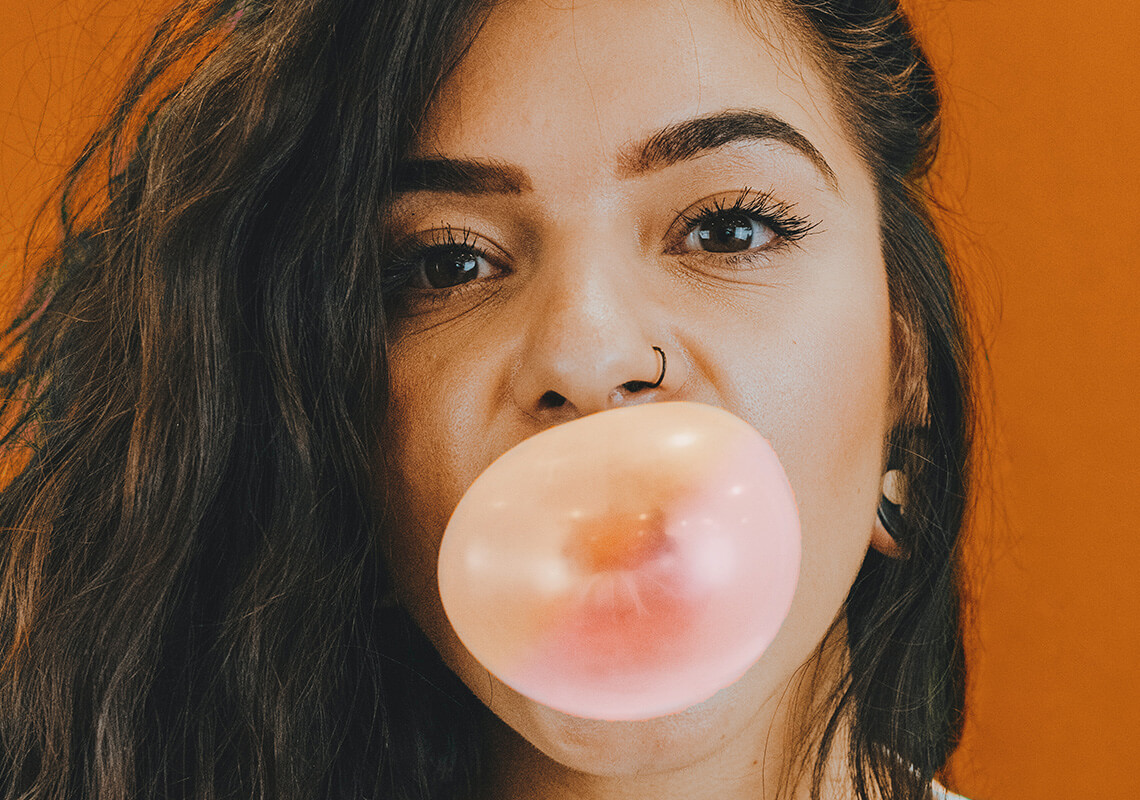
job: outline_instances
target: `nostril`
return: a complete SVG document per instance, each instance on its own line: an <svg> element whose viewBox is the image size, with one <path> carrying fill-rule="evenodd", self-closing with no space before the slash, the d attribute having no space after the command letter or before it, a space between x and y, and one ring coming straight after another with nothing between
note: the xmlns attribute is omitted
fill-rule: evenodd
<svg viewBox="0 0 1140 800"><path fill-rule="evenodd" d="M621 384L620 388L631 394L637 393L646 389L655 388L655 384L642 380L632 380L625 383Z"/></svg>
<svg viewBox="0 0 1140 800"><path fill-rule="evenodd" d="M540 397L539 402L540 408L546 409L561 408L567 401L565 397L558 393L553 391L547 391Z"/></svg>

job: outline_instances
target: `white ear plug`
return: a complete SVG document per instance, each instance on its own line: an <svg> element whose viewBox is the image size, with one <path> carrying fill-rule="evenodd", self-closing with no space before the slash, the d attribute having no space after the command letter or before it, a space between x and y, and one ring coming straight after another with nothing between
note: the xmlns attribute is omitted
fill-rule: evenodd
<svg viewBox="0 0 1140 800"><path fill-rule="evenodd" d="M906 490L906 480L904 474L899 470L890 470L883 475L881 493L892 504L901 506Z"/></svg>

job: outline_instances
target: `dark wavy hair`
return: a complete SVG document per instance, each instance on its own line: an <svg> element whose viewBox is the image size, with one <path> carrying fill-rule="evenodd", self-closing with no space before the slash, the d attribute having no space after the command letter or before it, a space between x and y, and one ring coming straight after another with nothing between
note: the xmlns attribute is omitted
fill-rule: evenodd
<svg viewBox="0 0 1140 800"><path fill-rule="evenodd" d="M116 104L61 183L53 228L57 242L9 329L3 358L3 458L14 474L0 494L0 795L4 798L456 798L471 795L479 773L481 706L447 669L416 627L384 601L391 588L378 538L387 505L380 469L386 396L383 214L394 177L437 87L469 46L489 3L478 0L184 0L155 30ZM815 783L845 721L850 721L849 760L860 798L922 798L960 736L964 687L958 536L966 512L972 413L966 324L948 259L930 218L923 184L937 146L939 103L931 68L894 0L783 0L778 11L799 25L877 181L904 420L892 435L890 461L910 476L899 538L909 557L895 561L870 553L846 603L850 667L819 722Z"/></svg>

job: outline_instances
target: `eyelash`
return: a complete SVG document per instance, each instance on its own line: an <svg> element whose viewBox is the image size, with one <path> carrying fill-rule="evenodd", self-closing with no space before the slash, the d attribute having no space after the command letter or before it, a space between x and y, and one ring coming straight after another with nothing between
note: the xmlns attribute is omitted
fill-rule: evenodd
<svg viewBox="0 0 1140 800"><path fill-rule="evenodd" d="M755 257L758 253L782 248L800 241L814 230L820 224L794 212L794 205L777 200L769 193L744 188L727 203L724 198L702 201L692 209L680 213L678 221L673 230L681 230L681 240L688 232L721 216L737 213L748 215L768 228L777 236L773 242L757 251L749 251L732 254L706 254L735 261Z"/></svg>
<svg viewBox="0 0 1140 800"><path fill-rule="evenodd" d="M819 223L794 212L794 205L777 200L769 193L744 188L726 202L726 197L702 201L679 215L666 238L673 241L666 251L692 258L712 258L731 265L739 264L797 243L816 229ZM418 294L417 302L440 303L471 288L474 281L464 282L448 288L426 288L414 286L420 265L431 252L452 249L472 255L493 265L499 261L485 249L474 244L477 239L470 230L444 225L395 248L397 255L384 271L382 286L384 295L391 303L402 304L411 294ZM772 231L775 238L769 243L757 249L731 253L718 253L703 251L681 251L680 247L690 231L699 226L734 213L747 215Z"/></svg>
<svg viewBox="0 0 1140 800"><path fill-rule="evenodd" d="M384 270L381 283L383 295L391 305L399 305L411 293L423 294L428 300L442 300L468 287L467 282L448 289L428 289L412 286L417 277L416 272L422 260L431 252L450 249L465 250L483 260L494 262L485 249L474 245L476 239L471 231L444 225L396 246L394 250L396 255Z"/></svg>

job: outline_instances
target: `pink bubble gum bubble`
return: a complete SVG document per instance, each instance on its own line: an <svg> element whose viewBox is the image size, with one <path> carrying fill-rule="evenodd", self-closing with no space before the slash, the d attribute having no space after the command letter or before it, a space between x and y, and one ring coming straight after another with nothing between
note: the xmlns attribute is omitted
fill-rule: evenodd
<svg viewBox="0 0 1140 800"><path fill-rule="evenodd" d="M800 568L800 527L793 493L775 452L754 428L726 411L694 402L649 403L597 413L541 432L507 451L480 475L460 501L446 529L439 555L439 588L445 612L464 646L499 680L530 699L574 716L606 720L639 720L677 712L703 701L740 678L773 641L790 607Z"/></svg>

